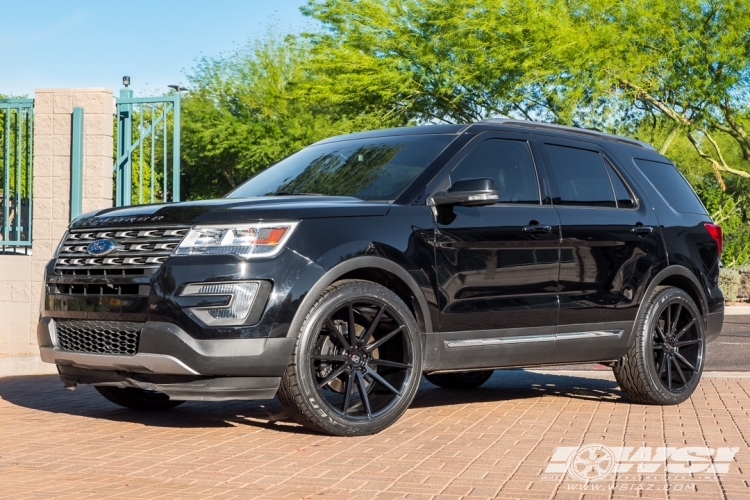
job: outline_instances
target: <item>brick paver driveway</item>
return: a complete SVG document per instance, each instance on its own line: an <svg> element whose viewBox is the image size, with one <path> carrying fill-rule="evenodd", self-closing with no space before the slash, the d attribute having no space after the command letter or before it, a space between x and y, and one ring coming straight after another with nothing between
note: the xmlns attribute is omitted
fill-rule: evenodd
<svg viewBox="0 0 750 500"><path fill-rule="evenodd" d="M54 376L0 379L0 498L150 499L155 498L294 498L582 498L750 498L750 378L706 376L690 401L675 407L630 405L607 372L548 372L498 371L486 386L474 391L440 390L424 381L414 404L396 425L378 435L360 438L335 438L313 434L287 421L278 402L188 403L167 413L145 414L120 409L101 398L90 386L67 392ZM558 447L574 448L599 443L620 454L619 471L598 482L584 483L566 474L566 453L577 460L591 458L585 453L555 452ZM710 447L709 454L721 448L727 473L719 474L664 472L663 456L668 452L658 447L682 449L685 470L705 469L707 464L700 450ZM564 473L545 473L551 463ZM656 472L636 475L639 466ZM694 447L692 457L684 456L686 446ZM645 446L652 450L635 452Z"/></svg>

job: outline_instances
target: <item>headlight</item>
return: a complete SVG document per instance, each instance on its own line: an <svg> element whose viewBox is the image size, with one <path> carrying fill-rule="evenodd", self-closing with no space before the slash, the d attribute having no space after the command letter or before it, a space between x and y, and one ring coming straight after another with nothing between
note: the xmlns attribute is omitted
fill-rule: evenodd
<svg viewBox="0 0 750 500"><path fill-rule="evenodd" d="M280 252L299 222L293 221L291 222L250 224L244 225L218 226L194 226L188 233L175 250L174 255L230 254L248 258L257 257L272 257Z"/></svg>
<svg viewBox="0 0 750 500"><path fill-rule="evenodd" d="M187 285L182 292L181 296L226 296L229 300L228 305L215 307L194 307L189 310L205 324L210 326L231 325L238 325L243 323L252 308L259 286L258 282L236 282L234 283L199 283Z"/></svg>

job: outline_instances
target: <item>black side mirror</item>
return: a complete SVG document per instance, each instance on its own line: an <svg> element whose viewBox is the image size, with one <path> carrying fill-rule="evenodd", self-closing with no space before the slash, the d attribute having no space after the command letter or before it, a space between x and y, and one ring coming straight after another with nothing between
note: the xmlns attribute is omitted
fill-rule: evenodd
<svg viewBox="0 0 750 500"><path fill-rule="evenodd" d="M497 188L494 180L487 178L480 178L476 179L464 179L455 182L449 190L434 195L427 200L428 206L454 205L473 206L477 206L492 205L498 202L498 197Z"/></svg>

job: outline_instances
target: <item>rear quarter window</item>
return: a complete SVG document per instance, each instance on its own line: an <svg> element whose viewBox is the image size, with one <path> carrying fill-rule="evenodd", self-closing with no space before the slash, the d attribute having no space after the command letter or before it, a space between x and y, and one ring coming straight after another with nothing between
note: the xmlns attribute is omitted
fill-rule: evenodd
<svg viewBox="0 0 750 500"><path fill-rule="evenodd" d="M706 211L702 204L690 185L678 170L670 163L639 159L634 159L635 164L649 180L669 205L676 211L685 213L706 214Z"/></svg>

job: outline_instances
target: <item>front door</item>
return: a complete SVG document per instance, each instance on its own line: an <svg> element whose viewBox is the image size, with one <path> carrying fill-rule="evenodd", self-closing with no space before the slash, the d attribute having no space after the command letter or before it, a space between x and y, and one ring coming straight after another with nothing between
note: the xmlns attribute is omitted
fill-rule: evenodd
<svg viewBox="0 0 750 500"><path fill-rule="evenodd" d="M539 180L545 176L535 165L529 143L520 137L491 133L479 135L447 168L451 182L473 178L493 178L498 188L499 202L493 206L436 208L435 246L440 308L441 369L511 366L546 362L553 351L558 310L557 291L559 267L559 220L555 207L544 203Z"/></svg>
<svg viewBox="0 0 750 500"><path fill-rule="evenodd" d="M550 140L541 145L553 192L553 199L560 216L562 234L559 295L560 305L557 340L552 362L614 359L625 349L642 296L654 270L666 257L657 219L652 208L634 183L626 179L604 150L593 144L569 141Z"/></svg>

